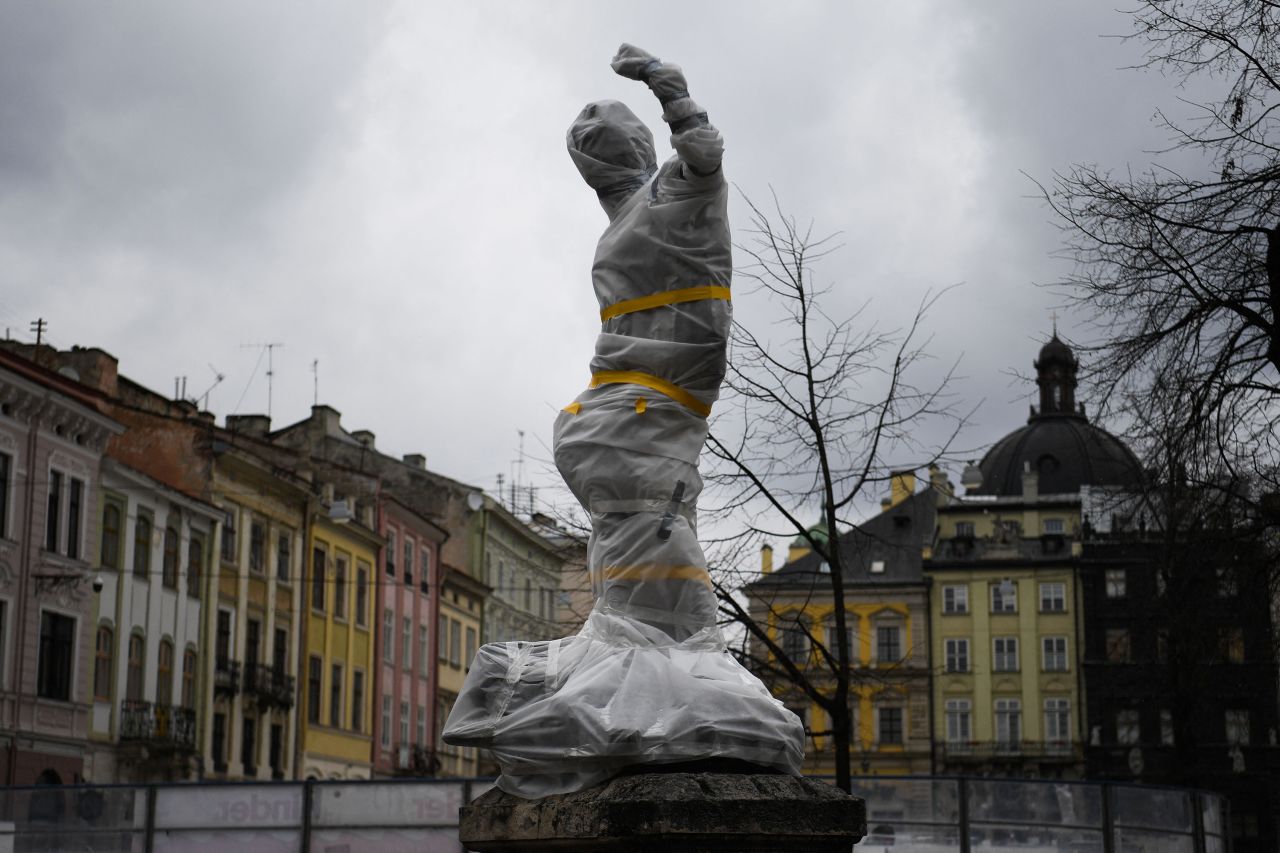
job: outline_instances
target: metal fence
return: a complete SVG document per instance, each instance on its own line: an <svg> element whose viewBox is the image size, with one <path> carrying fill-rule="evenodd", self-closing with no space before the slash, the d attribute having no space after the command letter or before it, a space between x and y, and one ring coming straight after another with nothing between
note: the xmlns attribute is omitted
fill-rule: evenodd
<svg viewBox="0 0 1280 853"><path fill-rule="evenodd" d="M91 851L98 853L176 853L228 850L271 853L462 853L457 837L457 808L492 787L492 780L475 779L27 787L0 788L0 853ZM1226 803L1217 795L1189 790L1095 783L962 778L862 777L855 779L855 793L867 802L868 835L856 850L985 853L1055 851L1078 853L1228 853Z"/></svg>

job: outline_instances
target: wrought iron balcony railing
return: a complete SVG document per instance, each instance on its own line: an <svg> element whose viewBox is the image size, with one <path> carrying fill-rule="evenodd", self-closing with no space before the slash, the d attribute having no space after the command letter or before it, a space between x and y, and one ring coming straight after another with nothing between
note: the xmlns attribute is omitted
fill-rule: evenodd
<svg viewBox="0 0 1280 853"><path fill-rule="evenodd" d="M119 736L121 741L141 742L150 747L180 750L194 750L196 736L195 713L193 709L171 705L153 704L149 702L125 699L121 704L121 714Z"/></svg>
<svg viewBox="0 0 1280 853"><path fill-rule="evenodd" d="M220 657L215 660L214 683L214 693L223 695L232 696L239 692L240 686L240 662L227 658Z"/></svg>
<svg viewBox="0 0 1280 853"><path fill-rule="evenodd" d="M281 668L261 663L250 663L245 666L243 674L243 693L256 696L261 707L276 707L287 709L294 705L295 679Z"/></svg>

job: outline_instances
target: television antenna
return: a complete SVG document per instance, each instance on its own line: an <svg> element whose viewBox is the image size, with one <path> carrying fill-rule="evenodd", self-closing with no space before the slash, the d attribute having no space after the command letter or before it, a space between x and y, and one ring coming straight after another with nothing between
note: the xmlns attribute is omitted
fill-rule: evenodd
<svg viewBox="0 0 1280 853"><path fill-rule="evenodd" d="M192 400L197 403L199 410L208 411L208 400L211 392L220 384L225 380L225 375L210 363L207 363L215 378L213 382L205 392L198 397Z"/></svg>
<svg viewBox="0 0 1280 853"><path fill-rule="evenodd" d="M284 347L283 343L274 342L272 343L255 343L241 344L241 348L257 348L266 352L268 364L266 374L268 385L268 398L266 415L270 420L272 408L273 378L274 374L273 365L273 353L275 348Z"/></svg>

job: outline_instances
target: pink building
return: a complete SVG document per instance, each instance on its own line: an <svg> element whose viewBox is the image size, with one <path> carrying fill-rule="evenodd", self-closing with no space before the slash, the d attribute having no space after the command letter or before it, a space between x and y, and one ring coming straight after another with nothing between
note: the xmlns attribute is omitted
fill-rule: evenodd
<svg viewBox="0 0 1280 853"><path fill-rule="evenodd" d="M92 698L90 689L95 637L93 580L98 559L99 471L106 443L124 428L101 412L100 401L71 378L40 367L24 359L0 351L0 780L7 784L70 783L82 780Z"/></svg>
<svg viewBox="0 0 1280 853"><path fill-rule="evenodd" d="M435 714L437 682L436 651L433 638L439 611L439 548L447 537L446 531L385 492L380 503L380 531L386 538L377 587L378 638L375 645L380 667L375 685L374 775L433 775L438 767L434 754Z"/></svg>

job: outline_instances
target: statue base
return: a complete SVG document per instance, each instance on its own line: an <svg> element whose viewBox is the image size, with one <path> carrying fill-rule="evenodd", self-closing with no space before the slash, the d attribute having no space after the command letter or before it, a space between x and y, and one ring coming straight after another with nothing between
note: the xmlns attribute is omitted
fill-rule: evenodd
<svg viewBox="0 0 1280 853"><path fill-rule="evenodd" d="M865 803L831 785L775 773L689 772L693 765L636 767L595 787L530 801L493 789L460 810L460 840L465 848L480 853L551 853L633 851L673 853L767 853L802 851L847 853L865 833Z"/></svg>

